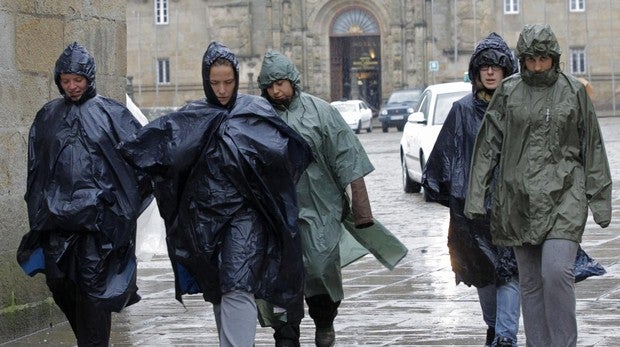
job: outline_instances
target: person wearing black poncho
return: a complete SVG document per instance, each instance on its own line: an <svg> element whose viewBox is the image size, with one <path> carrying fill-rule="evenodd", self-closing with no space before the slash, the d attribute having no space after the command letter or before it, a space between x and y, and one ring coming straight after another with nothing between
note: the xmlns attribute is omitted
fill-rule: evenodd
<svg viewBox="0 0 620 347"><path fill-rule="evenodd" d="M427 162L423 175L423 185L430 198L450 208L450 219L448 235L448 244L451 261L457 284L462 282L477 289L484 320L488 327L486 346L516 346L520 312L519 299L519 289L516 260L510 248L493 246L491 238L489 218L472 220L462 215L467 191L468 177L474 142L484 114L495 89L502 79L517 72L518 65L508 46L497 33L492 33L478 43L471 57L468 74L472 82L472 93L455 102L448 115Z"/></svg>
<svg viewBox="0 0 620 347"><path fill-rule="evenodd" d="M140 126L129 110L121 103L97 94L95 86L95 61L88 51L76 42L67 47L57 60L53 77L62 96L47 103L38 112L29 132L27 190L25 196L29 214L30 230L23 238L17 253L17 260L27 274L44 273L54 300L67 317L80 346L108 346L111 327L111 311L118 312L127 306L137 302L135 243L137 216L151 200L150 181L125 162L115 147L120 141L129 139Z"/></svg>
<svg viewBox="0 0 620 347"><path fill-rule="evenodd" d="M151 175L160 211L166 225L168 251L175 277L176 297L180 302L184 294L202 293L205 300L213 303L221 346L252 346L256 330L257 310L256 300L261 299L287 311L286 319L302 319L291 315L303 314L298 305L303 294L303 266L297 222L297 205L295 185L301 174L311 160L312 154L306 142L280 119L267 101L259 97L238 93L239 81L238 60L229 48L218 42L212 42L204 54L202 65L203 83L206 99L190 102L178 111L154 120L139 131L135 140L126 142L121 149L128 160Z"/></svg>

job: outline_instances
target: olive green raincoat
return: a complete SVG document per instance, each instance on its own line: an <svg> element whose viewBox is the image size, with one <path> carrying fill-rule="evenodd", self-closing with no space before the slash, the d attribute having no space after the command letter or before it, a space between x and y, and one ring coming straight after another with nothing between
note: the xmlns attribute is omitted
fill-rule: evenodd
<svg viewBox="0 0 620 347"><path fill-rule="evenodd" d="M609 226L611 216L611 197L612 181L603 141L594 108L583 84L575 78L559 71L560 48L555 37L547 25L533 25L526 27L517 45L518 55L522 65L521 73L505 79L495 92L487 110L476 140L469 181L469 189L465 206L465 215L470 218L485 215L484 200L489 191L494 166L499 165L499 175L493 201L491 228L494 244L505 246L538 245L549 239L564 239L580 242L583 234L589 207L596 223L603 227ZM523 64L525 56L552 56L554 63L553 68L545 73L535 74L526 70Z"/></svg>
<svg viewBox="0 0 620 347"><path fill-rule="evenodd" d="M305 294L308 297L321 294L329 294L332 300L338 301L344 298L341 273L341 256L354 260L356 256L351 254L351 250L339 249L340 240L353 240L346 233L351 226L343 224L349 213L345 190L350 183L369 174L374 168L360 142L344 121L336 109L323 100L300 91L300 75L296 68L287 57L276 51L270 51L266 53L258 80L259 85L265 97L266 89L273 81L284 79L291 81L295 89L295 96L289 106L274 106L278 114L310 144L315 160L310 164L297 185L299 212L299 225L302 242L304 263L306 271ZM377 250L364 245L370 230L374 230L374 242L380 247L382 236L393 236L378 223L371 227L360 231L360 235L352 235L376 256ZM385 260L393 266L408 252L397 240L392 238L393 245L398 249L398 254L390 254L379 248L378 252L388 255Z"/></svg>

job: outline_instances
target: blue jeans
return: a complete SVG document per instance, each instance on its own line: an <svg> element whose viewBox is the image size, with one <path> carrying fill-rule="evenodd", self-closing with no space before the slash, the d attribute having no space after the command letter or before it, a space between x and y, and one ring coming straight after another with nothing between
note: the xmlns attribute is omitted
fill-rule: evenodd
<svg viewBox="0 0 620 347"><path fill-rule="evenodd" d="M509 339L514 347L517 347L517 335L519 327L520 311L520 298L519 283L517 278L513 277L509 282L501 285L490 285L482 288L478 288L478 294L484 320L487 326L495 328L495 339L493 345L494 347L500 338Z"/></svg>

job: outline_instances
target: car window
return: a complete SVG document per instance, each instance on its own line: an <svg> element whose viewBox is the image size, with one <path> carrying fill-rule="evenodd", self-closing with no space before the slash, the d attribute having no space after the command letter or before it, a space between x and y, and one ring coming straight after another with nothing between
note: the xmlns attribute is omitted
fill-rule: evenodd
<svg viewBox="0 0 620 347"><path fill-rule="evenodd" d="M421 91L415 90L411 90L413 91L401 92L394 93L389 97L388 102L388 104L396 103L411 102L415 102L419 97L421 93Z"/></svg>
<svg viewBox="0 0 620 347"><path fill-rule="evenodd" d="M352 112L356 110L356 106L352 104L340 103L342 104L335 104L334 106L338 111L343 112Z"/></svg>
<svg viewBox="0 0 620 347"><path fill-rule="evenodd" d="M434 112L434 116L433 125L442 125L447 117L448 114L454 102L458 100L469 93L469 91L458 91L460 92L446 93L442 94L438 94L435 108Z"/></svg>
<svg viewBox="0 0 620 347"><path fill-rule="evenodd" d="M424 119L428 121L428 115L429 105L431 97L430 96L430 92L428 92L423 95L418 108L418 112L422 112L424 115Z"/></svg>

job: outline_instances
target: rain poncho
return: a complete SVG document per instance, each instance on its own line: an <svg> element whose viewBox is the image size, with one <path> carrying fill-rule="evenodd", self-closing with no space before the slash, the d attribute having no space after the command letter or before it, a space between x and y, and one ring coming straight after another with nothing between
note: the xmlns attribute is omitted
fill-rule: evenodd
<svg viewBox="0 0 620 347"><path fill-rule="evenodd" d="M166 228L168 251L175 276L176 297L181 302L183 294L203 293L205 300L219 304L223 293L238 290L254 293L256 299L263 299L274 305L288 309L291 304L297 304L303 294L303 268L297 224L297 204L294 185L311 159L311 152L306 142L280 119L266 100L257 96L238 94L225 106L219 103L209 83L209 70L216 59L223 58L233 63L238 86L238 61L227 47L213 42L205 53L203 60L203 75L206 99L192 102L180 110L154 120L139 131L135 140L127 142L121 147L127 159L150 174L155 182L155 193Z"/></svg>
<svg viewBox="0 0 620 347"><path fill-rule="evenodd" d="M131 138L140 125L124 105L114 100L98 95L95 88L95 63L93 57L81 46L75 43L66 48L55 65L55 81L64 98L55 99L43 106L37 114L29 133L27 190L25 196L29 214L30 230L23 238L17 253L18 261L26 273L32 276L41 271L49 278L69 277L91 301L107 310L119 311L126 305L137 302L135 244L136 220L143 205L150 201L150 182L141 178L123 159L115 147L119 142ZM78 102L71 101L59 84L62 73L78 74L87 78L89 86Z"/></svg>
<svg viewBox="0 0 620 347"><path fill-rule="evenodd" d="M479 74L481 66L500 66L504 71L504 77L517 73L518 65L505 41L498 34L492 33L478 43L471 57L469 67L469 75L472 81L473 92L454 103L443 125L424 169L422 183L431 200L438 202L450 208L450 218L448 234L448 244L452 266L457 284L461 282L478 287L496 283L501 285L517 274L517 265L512 249L494 246L491 241L489 213L485 218L472 220L463 215L471 158L477 133L488 104L483 98L477 96L480 91L491 95L493 91L486 91L479 78Z"/></svg>
<svg viewBox="0 0 620 347"><path fill-rule="evenodd" d="M540 245L547 239L564 239L580 242L584 231L589 205L596 223L603 227L609 226L611 216L611 176L601 133L593 106L582 83L559 70L560 51L556 39L548 25L531 25L524 28L517 45L518 57L522 64L527 56L552 56L553 68L546 72L537 74L528 71L522 66L523 73L509 77L498 87L484 117L475 145L464 215L471 218L486 215L485 196L490 192L493 169L499 165L499 172L493 199L491 229L494 243L502 246Z"/></svg>
<svg viewBox="0 0 620 347"><path fill-rule="evenodd" d="M342 283L339 244L344 229L341 222L349 208L345 198L345 189L353 181L363 177L374 170L360 142L344 121L336 109L321 99L300 91L300 75L296 68L288 58L276 51L267 51L258 79L258 83L265 97L266 89L273 81L284 79L290 80L295 89L295 95L289 107L276 106L276 111L286 123L302 135L311 146L315 159L303 174L297 185L300 212L299 217L299 226L302 239L304 262L306 272L305 293L307 297L328 293L333 301L339 301L344 297Z"/></svg>

